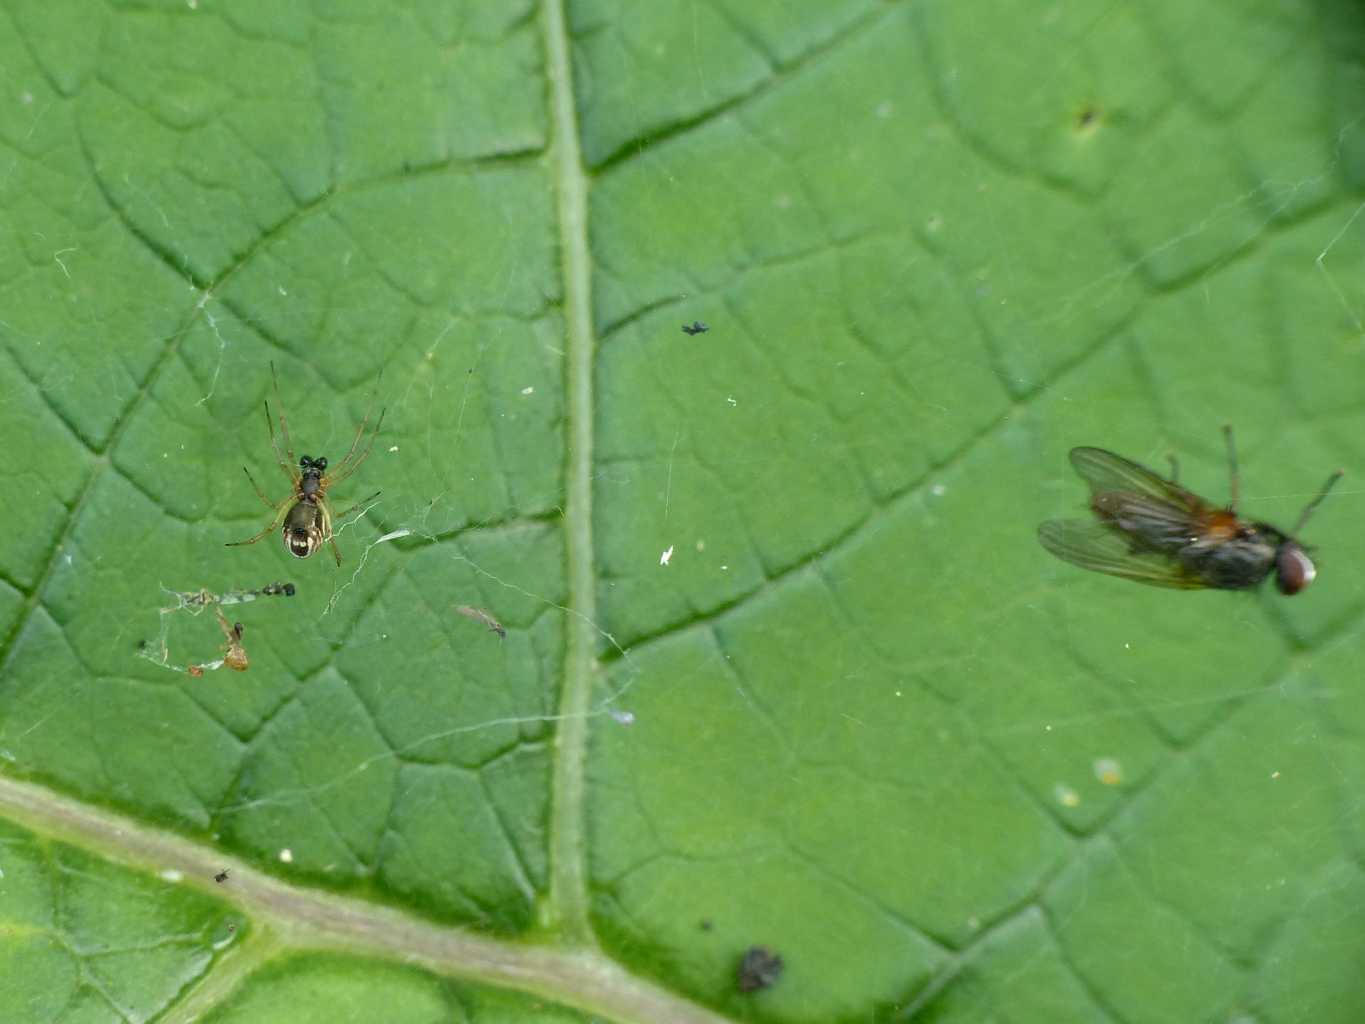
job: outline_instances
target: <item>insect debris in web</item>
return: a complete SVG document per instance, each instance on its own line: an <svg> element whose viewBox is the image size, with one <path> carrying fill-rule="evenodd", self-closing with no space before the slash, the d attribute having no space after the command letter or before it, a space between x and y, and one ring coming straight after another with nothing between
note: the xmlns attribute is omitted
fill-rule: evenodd
<svg viewBox="0 0 1365 1024"><path fill-rule="evenodd" d="M243 624L239 622L229 623L220 608L214 607L215 614L226 641L224 648L224 656L222 660L227 667L235 671L246 671L249 666L249 659L242 644Z"/></svg>
<svg viewBox="0 0 1365 1024"><path fill-rule="evenodd" d="M241 541L229 542L226 546L243 546L253 544L281 528L284 547L297 558L308 558L325 544L329 544L338 567L343 560L333 537L333 523L377 499L381 492L376 492L334 517L327 495L330 489L351 476L368 457L383 423L386 408L381 410L373 432L364 448L359 448L374 407L379 381L349 450L340 463L329 471L327 458L302 455L296 461L287 423L287 415L280 395L275 365L271 362L272 379L279 412L280 441L276 437L268 400L264 404L268 430L277 465L291 481L291 492L276 502L266 496L244 465L243 469L258 498L273 512L271 522L256 535Z"/></svg>
<svg viewBox="0 0 1365 1024"><path fill-rule="evenodd" d="M1242 519L1238 513L1239 477L1232 429L1225 427L1230 483L1228 504L1221 507L1177 484L1178 465L1173 458L1170 479L1108 450L1082 446L1070 450L1071 464L1089 486L1092 519L1048 520L1037 528L1041 546L1056 556L1079 567L1149 585L1179 589L1250 589L1273 574L1277 589L1284 595L1296 595L1316 579L1316 566L1297 536L1344 472L1336 470L1302 511L1292 530L1286 532L1265 522Z"/></svg>
<svg viewBox="0 0 1365 1024"><path fill-rule="evenodd" d="M694 320L692 324L688 325L686 324L682 325L682 332L690 336L694 336L709 331L709 326L702 322Z"/></svg>
<svg viewBox="0 0 1365 1024"><path fill-rule="evenodd" d="M221 607L248 603L267 596L292 597L297 592L293 583L275 582L255 590L230 590L218 595L206 589L185 592L162 590L175 599L175 603L160 609L160 631L156 642L142 641L138 644L138 656L161 667L196 678L202 678L206 672L226 667L235 671L247 671L249 659L242 640L245 627L239 622L230 622L222 612ZM182 665L172 663L167 642L172 615L183 611L192 616L197 616L212 608L225 643L220 649L220 657L207 661Z"/></svg>
<svg viewBox="0 0 1365 1024"><path fill-rule="evenodd" d="M500 639L506 640L507 632L504 626L488 612L483 609L465 605L461 605L454 608L458 614L483 624L492 632L496 633Z"/></svg>
<svg viewBox="0 0 1365 1024"><path fill-rule="evenodd" d="M219 884L221 884L227 881L229 876L229 869L224 869L214 875L214 881Z"/></svg>

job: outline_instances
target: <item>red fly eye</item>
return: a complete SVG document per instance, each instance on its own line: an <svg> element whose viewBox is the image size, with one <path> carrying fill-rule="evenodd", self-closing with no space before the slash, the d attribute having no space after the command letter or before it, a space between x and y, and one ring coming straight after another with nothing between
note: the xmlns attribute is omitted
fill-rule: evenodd
<svg viewBox="0 0 1365 1024"><path fill-rule="evenodd" d="M1276 557L1276 585L1280 592L1286 595L1295 595L1315 579L1316 573L1315 565L1303 549L1292 543L1282 545Z"/></svg>

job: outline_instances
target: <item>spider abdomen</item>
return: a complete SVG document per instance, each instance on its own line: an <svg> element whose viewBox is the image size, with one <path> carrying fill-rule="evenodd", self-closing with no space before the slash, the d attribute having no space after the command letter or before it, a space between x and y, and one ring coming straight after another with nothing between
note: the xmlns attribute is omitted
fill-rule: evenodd
<svg viewBox="0 0 1365 1024"><path fill-rule="evenodd" d="M295 503L286 516L282 535L286 549L295 557L306 558L315 553L328 538L327 522L324 510L316 501L306 496Z"/></svg>

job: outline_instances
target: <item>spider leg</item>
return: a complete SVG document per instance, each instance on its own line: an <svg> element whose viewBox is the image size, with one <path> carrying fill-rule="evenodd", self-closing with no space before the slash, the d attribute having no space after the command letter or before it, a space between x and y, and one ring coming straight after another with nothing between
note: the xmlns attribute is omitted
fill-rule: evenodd
<svg viewBox="0 0 1365 1024"><path fill-rule="evenodd" d="M247 467L243 466L244 472L251 483L255 492L263 503L273 511L277 510L280 504L291 499L287 497L278 502L268 499L256 482L250 473Z"/></svg>
<svg viewBox="0 0 1365 1024"><path fill-rule="evenodd" d="M271 434L271 441L281 465L296 485L301 478L287 425L287 420L283 402L279 392L277 373L272 359L271 364L272 378L279 414L280 431L283 439L287 460L282 456L276 443L274 431L270 418L268 400L266 404L267 421Z"/></svg>
<svg viewBox="0 0 1365 1024"><path fill-rule="evenodd" d="M360 429L355 431L355 440L351 442L351 451L345 453L345 458L337 464L337 472L345 471L349 475L364 459L364 455L360 456L354 466L347 466L360 444L360 438L364 437L364 425L370 422L370 416L374 416L374 400L379 394L379 385L384 384L384 367L379 367L379 374L370 393L370 399L364 409L364 418L360 423ZM379 409L379 422L374 424L374 434L378 437L379 427L384 426L384 415L389 407ZM374 445L374 437L370 437L370 444ZM366 455L369 455L370 448L366 448Z"/></svg>
<svg viewBox="0 0 1365 1024"><path fill-rule="evenodd" d="M336 467L338 472L346 468L356 451L362 438L372 410L365 414L357 431L352 444L345 457L340 460ZM381 411L380 422L376 427L376 433L382 422L382 418L386 409Z"/></svg>
<svg viewBox="0 0 1365 1024"><path fill-rule="evenodd" d="M281 450L274 431L268 400L264 404L267 421L272 447L276 456L277 464L290 478L293 484L297 485L300 479L300 474L292 459L292 451L288 460Z"/></svg>
<svg viewBox="0 0 1365 1024"><path fill-rule="evenodd" d="M342 564L340 552L335 542L331 527L333 517L331 512L327 509L326 518L326 534L338 566ZM377 491L362 501L356 503L334 517L338 520L341 520L363 506L375 500L383 492Z"/></svg>
<svg viewBox="0 0 1365 1024"><path fill-rule="evenodd" d="M229 542L224 546L242 546L256 543L276 530L284 518L291 505L290 501L286 500L281 502L270 524L258 533L250 538L235 542Z"/></svg>
<svg viewBox="0 0 1365 1024"><path fill-rule="evenodd" d="M382 491L378 491L361 501L357 502L343 512L333 517L336 519L342 519L379 497Z"/></svg>
<svg viewBox="0 0 1365 1024"><path fill-rule="evenodd" d="M382 426L386 411L386 407L380 411L379 418L366 446L352 462L352 457L361 438L365 425L368 421L368 414L362 424L351 450L338 466L336 471L327 475L327 485L330 486L347 478L361 465L370 454L375 440Z"/></svg>
<svg viewBox="0 0 1365 1024"><path fill-rule="evenodd" d="M356 466L347 466L355 452L364 434L366 425L373 414L373 405L383 378L383 370L381 366L374 388L367 403L366 413L359 426L350 449L345 456L336 466L334 472L339 473L345 471L348 475ZM379 432L386 408L381 409L379 421L376 425L375 434ZM355 465L360 465L358 460ZM363 454L360 461L363 461Z"/></svg>

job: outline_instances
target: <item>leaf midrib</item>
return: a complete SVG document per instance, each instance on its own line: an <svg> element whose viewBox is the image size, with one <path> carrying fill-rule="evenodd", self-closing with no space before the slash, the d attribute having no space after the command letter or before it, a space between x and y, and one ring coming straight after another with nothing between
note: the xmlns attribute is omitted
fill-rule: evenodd
<svg viewBox="0 0 1365 1024"><path fill-rule="evenodd" d="M550 859L549 923L571 944L595 946L588 920L584 833L585 796L584 761L587 742L587 716L595 658L595 577L592 530L593 358L595 343L592 321L587 212L588 179L582 161L564 0L551 0L543 5L542 25L550 96L552 174L556 190L564 300L566 415L565 444L567 593L566 644L553 765Z"/></svg>

